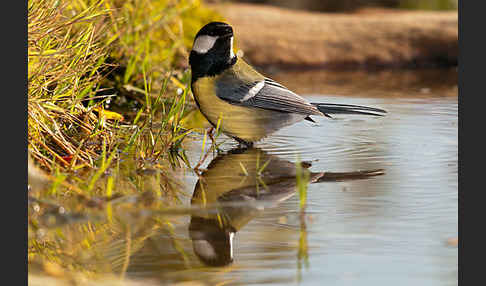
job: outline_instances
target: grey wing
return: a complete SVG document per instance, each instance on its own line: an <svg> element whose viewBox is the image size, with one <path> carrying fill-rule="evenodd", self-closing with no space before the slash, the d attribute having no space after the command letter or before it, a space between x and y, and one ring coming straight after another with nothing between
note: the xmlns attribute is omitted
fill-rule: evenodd
<svg viewBox="0 0 486 286"><path fill-rule="evenodd" d="M262 80L248 83L238 82L236 79L223 81L218 82L216 86L216 94L218 97L231 103L237 105L273 110L282 112L302 114L305 115L323 115L318 109L303 98L274 81L270 79L266 78Z"/></svg>

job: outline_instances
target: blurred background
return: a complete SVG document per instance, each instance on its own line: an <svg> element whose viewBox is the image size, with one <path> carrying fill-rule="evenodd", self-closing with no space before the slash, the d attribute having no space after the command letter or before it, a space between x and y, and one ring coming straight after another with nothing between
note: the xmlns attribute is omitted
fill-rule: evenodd
<svg viewBox="0 0 486 286"><path fill-rule="evenodd" d="M365 7L381 7L394 8L411 9L434 10L453 10L458 8L458 0L325 0L321 1L317 0L303 0L299 1L291 0L245 0L223 1L214 0L216 1L207 1L210 2L236 2L260 4L264 4L295 9L311 10L325 12L340 12L351 11Z"/></svg>
<svg viewBox="0 0 486 286"><path fill-rule="evenodd" d="M334 90L335 87L345 88L351 86L349 82L360 83L368 82L367 88L359 87L361 91L384 85L387 93L396 90L398 86L389 86L392 82L404 87L424 82L428 85L442 84L447 82L449 86L456 86L458 55L458 30L457 1L447 0L355 0L329 1L305 0L301 1L251 0L230 1L216 0L206 2L208 6L216 10L234 27L236 48L241 56L268 75L285 81L296 91L310 93L335 92L345 94L343 90ZM299 70L290 76L282 75L292 70ZM314 70L312 74L301 75L304 70ZM388 76L388 71L402 70L394 73L393 77ZM292 78L299 80L294 85ZM321 89L316 85L326 84ZM429 70L440 71L435 73Z"/></svg>

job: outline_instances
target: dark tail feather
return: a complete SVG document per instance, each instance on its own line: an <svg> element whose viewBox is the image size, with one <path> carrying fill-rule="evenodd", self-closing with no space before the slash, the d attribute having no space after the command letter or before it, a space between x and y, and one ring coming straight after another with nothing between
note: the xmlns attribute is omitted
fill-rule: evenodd
<svg viewBox="0 0 486 286"><path fill-rule="evenodd" d="M310 183L329 182L340 182L345 181L365 179L370 178L376 176L384 175L385 173L384 169L376 169L374 170L366 170L350 172L332 172L312 173L310 177L314 179Z"/></svg>
<svg viewBox="0 0 486 286"><path fill-rule="evenodd" d="M387 113L385 110L376 108L362 106L354 105L341 104L321 103L310 103L317 107L319 111L323 112L326 116L331 117L327 114L360 114L364 115L383 116Z"/></svg>

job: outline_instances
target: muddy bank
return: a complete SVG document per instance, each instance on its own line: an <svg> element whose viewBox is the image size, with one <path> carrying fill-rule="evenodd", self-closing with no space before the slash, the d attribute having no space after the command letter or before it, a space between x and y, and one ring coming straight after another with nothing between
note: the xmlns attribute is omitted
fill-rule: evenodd
<svg viewBox="0 0 486 286"><path fill-rule="evenodd" d="M319 13L286 9L262 5L238 4L220 4L211 6L219 11L235 28L237 47L242 50L245 58L254 65L263 67L300 68L327 68L340 69L405 67L409 68L422 67L440 67L457 65L458 51L458 18L457 11L445 12L413 11L378 9L366 9L351 13Z"/></svg>

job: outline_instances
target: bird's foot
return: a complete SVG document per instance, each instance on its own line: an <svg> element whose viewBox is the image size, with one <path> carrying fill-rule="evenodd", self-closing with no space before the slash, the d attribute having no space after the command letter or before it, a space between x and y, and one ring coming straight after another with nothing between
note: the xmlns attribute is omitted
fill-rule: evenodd
<svg viewBox="0 0 486 286"><path fill-rule="evenodd" d="M253 147L253 142L250 142L237 137L233 137L238 143L238 149L240 149L244 150L249 149Z"/></svg>

